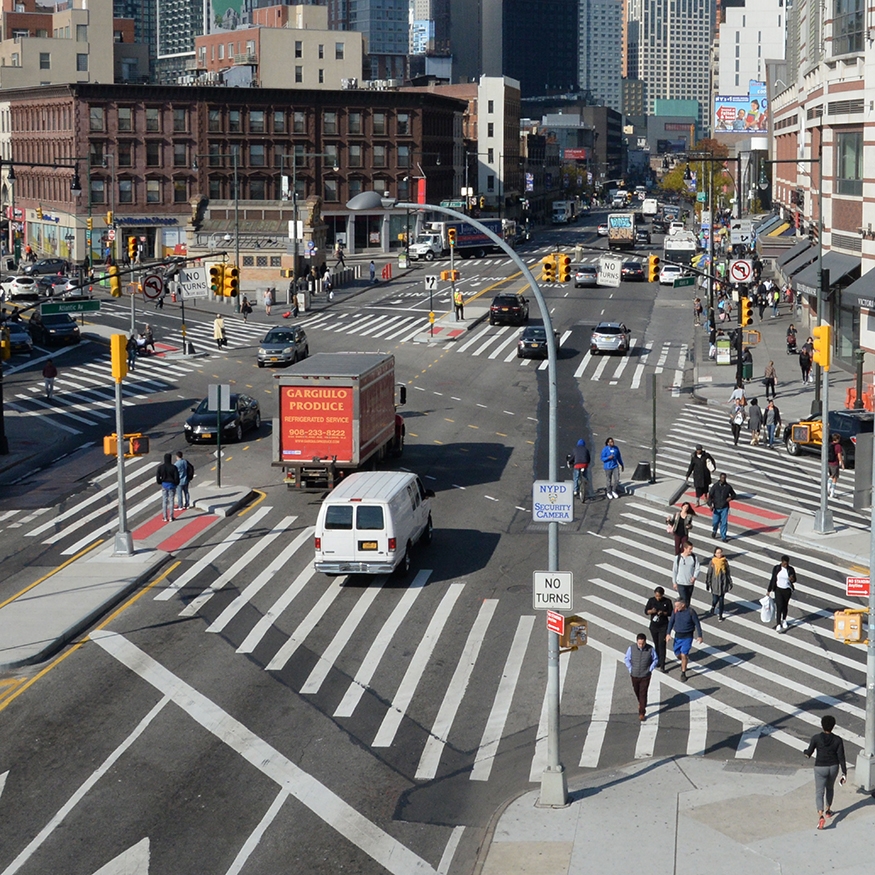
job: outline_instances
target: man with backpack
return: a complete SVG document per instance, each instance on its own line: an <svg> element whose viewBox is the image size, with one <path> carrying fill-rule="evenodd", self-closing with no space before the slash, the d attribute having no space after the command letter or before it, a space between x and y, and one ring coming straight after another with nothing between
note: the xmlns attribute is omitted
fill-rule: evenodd
<svg viewBox="0 0 875 875"><path fill-rule="evenodd" d="M174 464L179 474L179 480L176 492L176 508L187 509L190 503L189 488L190 483L194 476L195 472L194 467L190 461L184 459L182 450L176 453L177 458Z"/></svg>

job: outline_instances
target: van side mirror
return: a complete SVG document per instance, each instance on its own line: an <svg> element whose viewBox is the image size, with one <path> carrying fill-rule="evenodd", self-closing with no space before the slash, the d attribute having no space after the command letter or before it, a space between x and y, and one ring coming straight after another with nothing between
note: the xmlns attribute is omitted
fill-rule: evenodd
<svg viewBox="0 0 875 875"><path fill-rule="evenodd" d="M425 489L424 493L426 498L434 498L435 494L434 490L430 489Z"/></svg>

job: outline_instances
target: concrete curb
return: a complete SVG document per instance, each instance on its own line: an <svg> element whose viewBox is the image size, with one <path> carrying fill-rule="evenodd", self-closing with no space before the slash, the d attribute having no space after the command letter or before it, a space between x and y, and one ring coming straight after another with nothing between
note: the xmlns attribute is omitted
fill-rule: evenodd
<svg viewBox="0 0 875 875"><path fill-rule="evenodd" d="M199 486L199 497L192 502L193 507L213 515L226 517L230 516L248 503L259 494L256 490L246 487L229 486L225 487L209 486Z"/></svg>
<svg viewBox="0 0 875 875"><path fill-rule="evenodd" d="M871 564L869 551L870 535L868 531L845 528L829 534L820 534L814 530L814 517L797 511L792 511L781 532L781 540L797 546L802 546L833 557L837 557L866 568Z"/></svg>

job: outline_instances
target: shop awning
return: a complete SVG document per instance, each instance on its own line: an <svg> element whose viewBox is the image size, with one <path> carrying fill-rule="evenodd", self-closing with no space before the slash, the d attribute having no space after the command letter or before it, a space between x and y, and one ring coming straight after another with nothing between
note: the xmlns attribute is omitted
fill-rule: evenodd
<svg viewBox="0 0 875 875"><path fill-rule="evenodd" d="M815 247L809 247L792 259L784 264L780 269L781 273L788 279L801 271L814 261L817 253Z"/></svg>
<svg viewBox="0 0 875 875"><path fill-rule="evenodd" d="M859 270L861 263L861 257L841 254L834 251L829 251L823 254L823 269L830 271L829 281L831 285L837 283L843 278L854 271ZM818 284L818 264L816 260L795 276L792 284L794 288L808 295L816 295Z"/></svg>
<svg viewBox="0 0 875 875"><path fill-rule="evenodd" d="M777 266L782 267L800 255L808 249L811 248L811 242L807 239L803 239L793 246L793 248L783 255L777 260Z"/></svg>
<svg viewBox="0 0 875 875"><path fill-rule="evenodd" d="M779 215L772 215L767 217L759 223L754 225L755 232L759 235L767 233L769 229L780 223L782 220Z"/></svg>
<svg viewBox="0 0 875 875"><path fill-rule="evenodd" d="M786 222L778 226L772 230L768 231L768 236L780 236L790 228L790 223Z"/></svg>
<svg viewBox="0 0 875 875"><path fill-rule="evenodd" d="M843 302L849 302L852 297L856 298L856 306L862 309L875 310L875 270L870 270L849 286L842 293L842 298Z"/></svg>

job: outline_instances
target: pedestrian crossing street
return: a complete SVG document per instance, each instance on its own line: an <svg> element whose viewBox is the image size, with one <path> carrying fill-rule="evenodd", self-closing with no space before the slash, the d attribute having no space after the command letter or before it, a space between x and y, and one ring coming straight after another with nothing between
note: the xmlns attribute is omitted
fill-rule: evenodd
<svg viewBox="0 0 875 875"><path fill-rule="evenodd" d="M285 684L292 696L305 698L338 721L356 741L376 751L391 749L396 766L418 782L447 778L486 782L503 762L535 783L546 765L545 616L519 607L519 596L482 597L474 580L436 578L428 563L443 544L439 528L432 547L417 552L408 581L323 576L312 570L312 521L261 504L242 517L212 521L222 532L197 530L184 557L154 596L185 618L201 618L203 631ZM794 762L825 708L837 713L851 759L862 742L865 705L865 653L832 639L832 611L858 605L844 596L845 567L804 550L789 549L800 580L790 609L791 629L781 636L759 621L759 602L778 556L787 549L772 537L768 527L748 527L726 546L734 580L725 623L705 618L704 644L693 647L688 682L680 682L677 661L651 679L648 720L641 724L622 658L638 631L648 631L642 608L657 584L671 593L672 538L665 533L664 509L630 496L610 504L612 529L600 528L601 548L584 570L576 569L574 611L589 622L589 645L561 657L562 714L561 753L566 767L601 768L634 759L681 754ZM115 526L114 472L106 472L93 491L52 520L28 511L4 513L3 524L71 556ZM158 510L149 462L127 460L129 517L134 532L154 531ZM773 520L769 490L745 497L730 520L730 535L737 536L740 516ZM692 538L703 560L710 552L706 518L694 523ZM741 470L742 452L726 466L737 490L757 474ZM701 616L710 602L700 581L692 602ZM196 526L183 515L177 526Z"/></svg>

